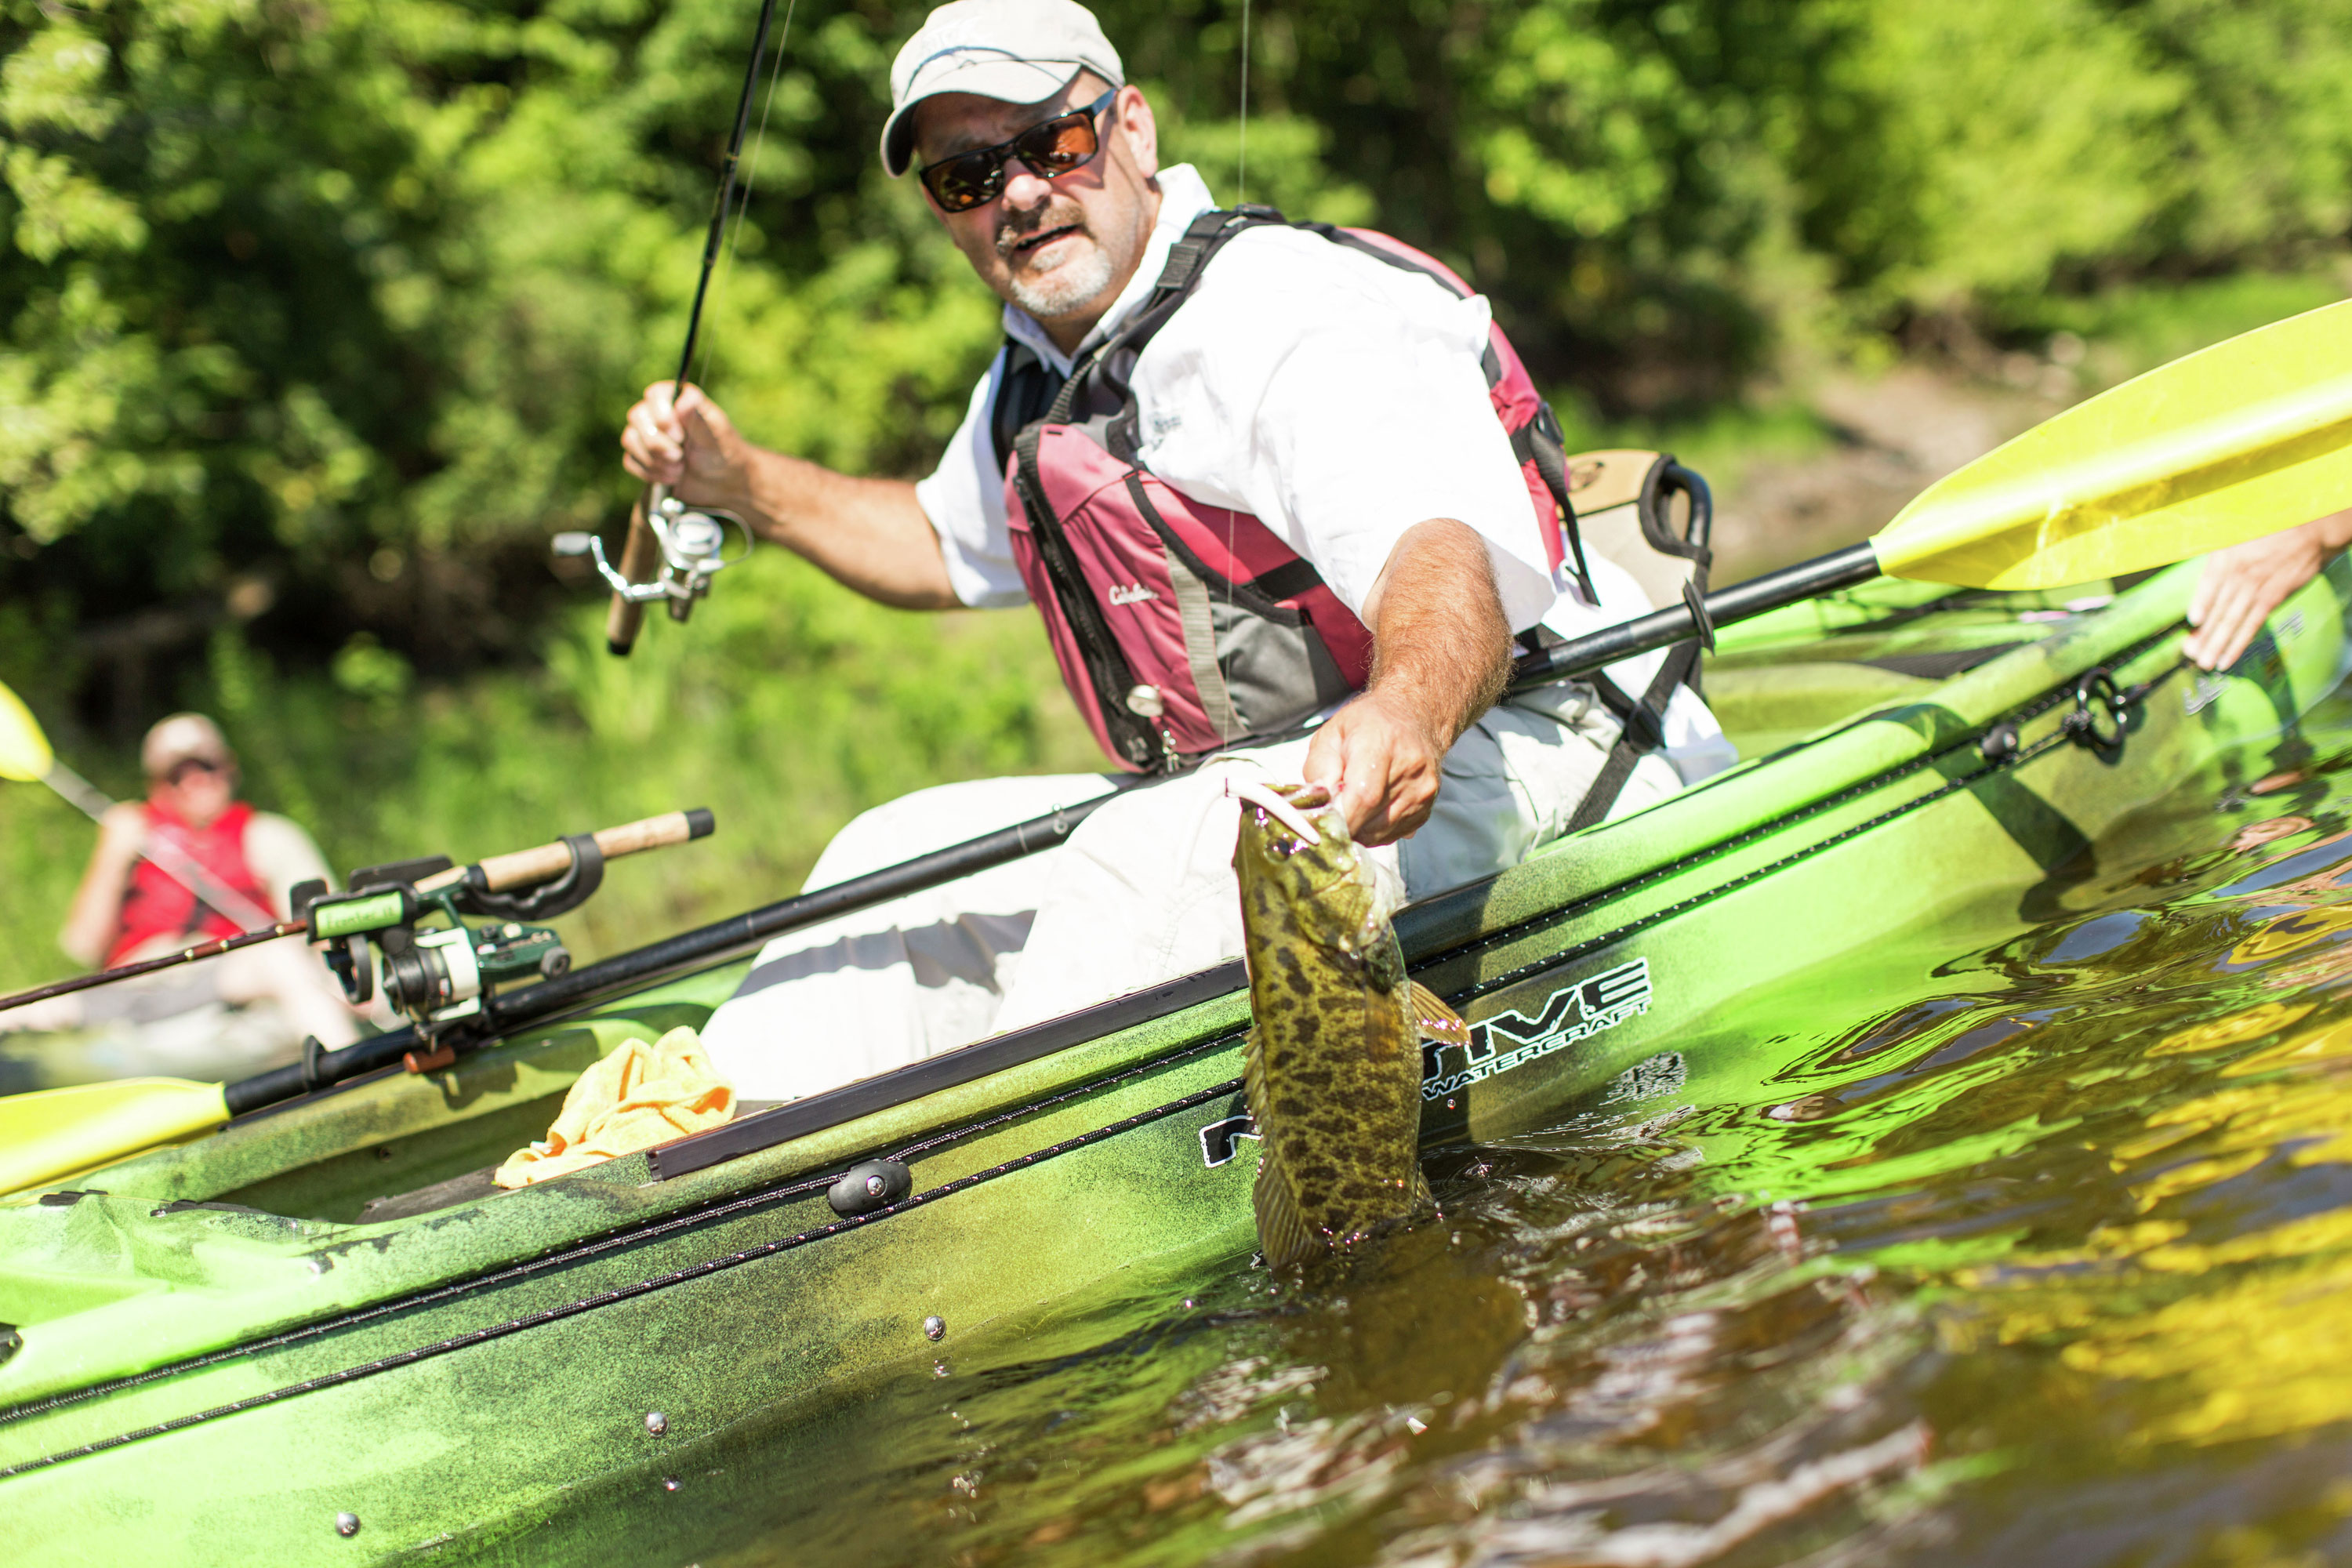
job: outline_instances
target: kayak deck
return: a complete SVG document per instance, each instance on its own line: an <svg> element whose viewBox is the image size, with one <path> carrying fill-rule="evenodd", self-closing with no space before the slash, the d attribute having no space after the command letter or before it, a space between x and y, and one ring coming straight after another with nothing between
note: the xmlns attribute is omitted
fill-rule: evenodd
<svg viewBox="0 0 2352 1568"><path fill-rule="evenodd" d="M483 1194L478 1173L544 1130L577 1072L624 1039L703 1020L740 975L741 963L691 975L419 1078L396 1072L241 1120L226 1131L77 1179L83 1192L0 1203L0 1313L22 1340L0 1374L0 1480L67 1542L134 1492L168 1516L198 1471L224 1543L308 1508L357 1507L385 1548L504 1519L581 1476L644 1464L648 1399L696 1432L928 1362L923 1319L943 1317L952 1341L1138 1260L1245 1253L1253 1157L1236 1083L1246 1007L1235 965L967 1048L520 1194ZM1677 1100L1706 1068L1681 1049L1748 994L1945 909L2014 894L2188 770L2289 721L2338 679L2346 584L2342 567L2296 597L2232 677L2199 678L2176 658L2188 577L2177 570L2102 604L1879 584L1724 630L1707 691L1748 761L1694 790L1549 847L1513 873L1404 910L1398 926L1417 973L1473 1021L1473 1044L1430 1053L1424 1142L1481 1141L1549 1123L1591 1095ZM837 1215L824 1190L848 1163L887 1154L908 1169L913 1196L874 1215ZM514 1428L557 1357L577 1426ZM286 1495L305 1447L378 1432L349 1464ZM207 1444L230 1443L272 1490L224 1500ZM433 1458L451 1443L472 1445L462 1485ZM126 1548L142 1538L122 1521L93 1535Z"/></svg>

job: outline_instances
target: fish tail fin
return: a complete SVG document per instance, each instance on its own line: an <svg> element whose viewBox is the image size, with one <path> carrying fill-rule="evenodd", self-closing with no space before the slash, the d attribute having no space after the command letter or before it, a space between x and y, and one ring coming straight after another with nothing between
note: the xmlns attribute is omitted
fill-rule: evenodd
<svg viewBox="0 0 2352 1568"><path fill-rule="evenodd" d="M1288 1183L1280 1171L1277 1154L1269 1147L1262 1155L1253 1191L1253 1206L1262 1251L1268 1268L1276 1269L1310 1257L1318 1250L1298 1211Z"/></svg>
<svg viewBox="0 0 2352 1568"><path fill-rule="evenodd" d="M1470 1042L1469 1026L1452 1006L1418 981L1408 981L1409 999L1414 1019L1423 1037L1467 1047Z"/></svg>
<svg viewBox="0 0 2352 1568"><path fill-rule="evenodd" d="M1436 1206L1433 1194L1423 1171L1416 1165L1412 1177L1412 1212L1417 1215L1433 1212Z"/></svg>

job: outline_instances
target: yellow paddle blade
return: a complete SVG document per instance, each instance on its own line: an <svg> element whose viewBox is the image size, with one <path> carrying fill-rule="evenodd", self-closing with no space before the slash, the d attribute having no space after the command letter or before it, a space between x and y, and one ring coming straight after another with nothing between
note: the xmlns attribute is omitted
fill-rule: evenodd
<svg viewBox="0 0 2352 1568"><path fill-rule="evenodd" d="M28 1092L0 1098L0 1193L16 1192L103 1165L155 1145L183 1140L230 1119L221 1085L163 1078L124 1079Z"/></svg>
<svg viewBox="0 0 2352 1568"><path fill-rule="evenodd" d="M30 783L42 781L49 772L55 758L49 743L28 709L5 685L0 685L0 778Z"/></svg>
<svg viewBox="0 0 2352 1568"><path fill-rule="evenodd" d="M1927 489L1871 541L1882 568L1889 575L1993 589L2053 588L2169 563L2309 521L2352 504L2352 300L2271 324L2173 362L2063 412Z"/></svg>

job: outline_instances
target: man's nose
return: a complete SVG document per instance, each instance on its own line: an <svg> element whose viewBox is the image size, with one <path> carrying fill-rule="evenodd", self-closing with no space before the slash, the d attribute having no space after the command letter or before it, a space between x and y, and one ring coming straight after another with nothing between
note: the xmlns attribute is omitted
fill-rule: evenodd
<svg viewBox="0 0 2352 1568"><path fill-rule="evenodd" d="M1006 181L1002 198L1008 211L1024 213L1043 207L1054 195L1055 187L1052 182L1036 174L1016 158L1006 165Z"/></svg>

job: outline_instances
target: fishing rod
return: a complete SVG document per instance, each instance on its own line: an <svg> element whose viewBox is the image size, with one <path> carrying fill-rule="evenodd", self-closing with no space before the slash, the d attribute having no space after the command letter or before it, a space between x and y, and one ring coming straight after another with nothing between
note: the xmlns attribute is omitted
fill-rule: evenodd
<svg viewBox="0 0 2352 1568"><path fill-rule="evenodd" d="M494 991L497 981L530 972L551 978L570 970L571 958L552 931L520 924L522 919L548 919L574 908L597 889L604 861L708 836L715 826L709 811L696 809L656 816L457 867L444 856L354 870L348 891L335 895L320 879L297 884L290 891L293 918L166 954L0 996L0 1011L149 974L285 937L301 935L328 946L322 956L354 1006L371 1001L380 971L387 1001L413 1016L426 1034L477 1009L467 1005ZM418 934L417 921L436 911L447 926ZM498 923L469 931L464 916L490 917ZM380 965L364 947L370 942L383 953Z"/></svg>
<svg viewBox="0 0 2352 1568"><path fill-rule="evenodd" d="M558 557L588 557L612 591L606 630L607 649L616 657L628 657L641 630L644 605L665 601L671 620L684 623L717 573L742 560L751 548L752 533L743 519L724 510L689 508L661 484L649 485L633 510L618 569L607 562L601 541L593 533L572 531L556 534L551 548ZM678 368L672 384L674 397L683 393L693 366L710 285L721 251L727 219L736 192L740 155L778 0L762 0L715 200ZM730 556L725 549L728 523L740 533L742 548ZM781 68L782 40L779 40L777 68Z"/></svg>

